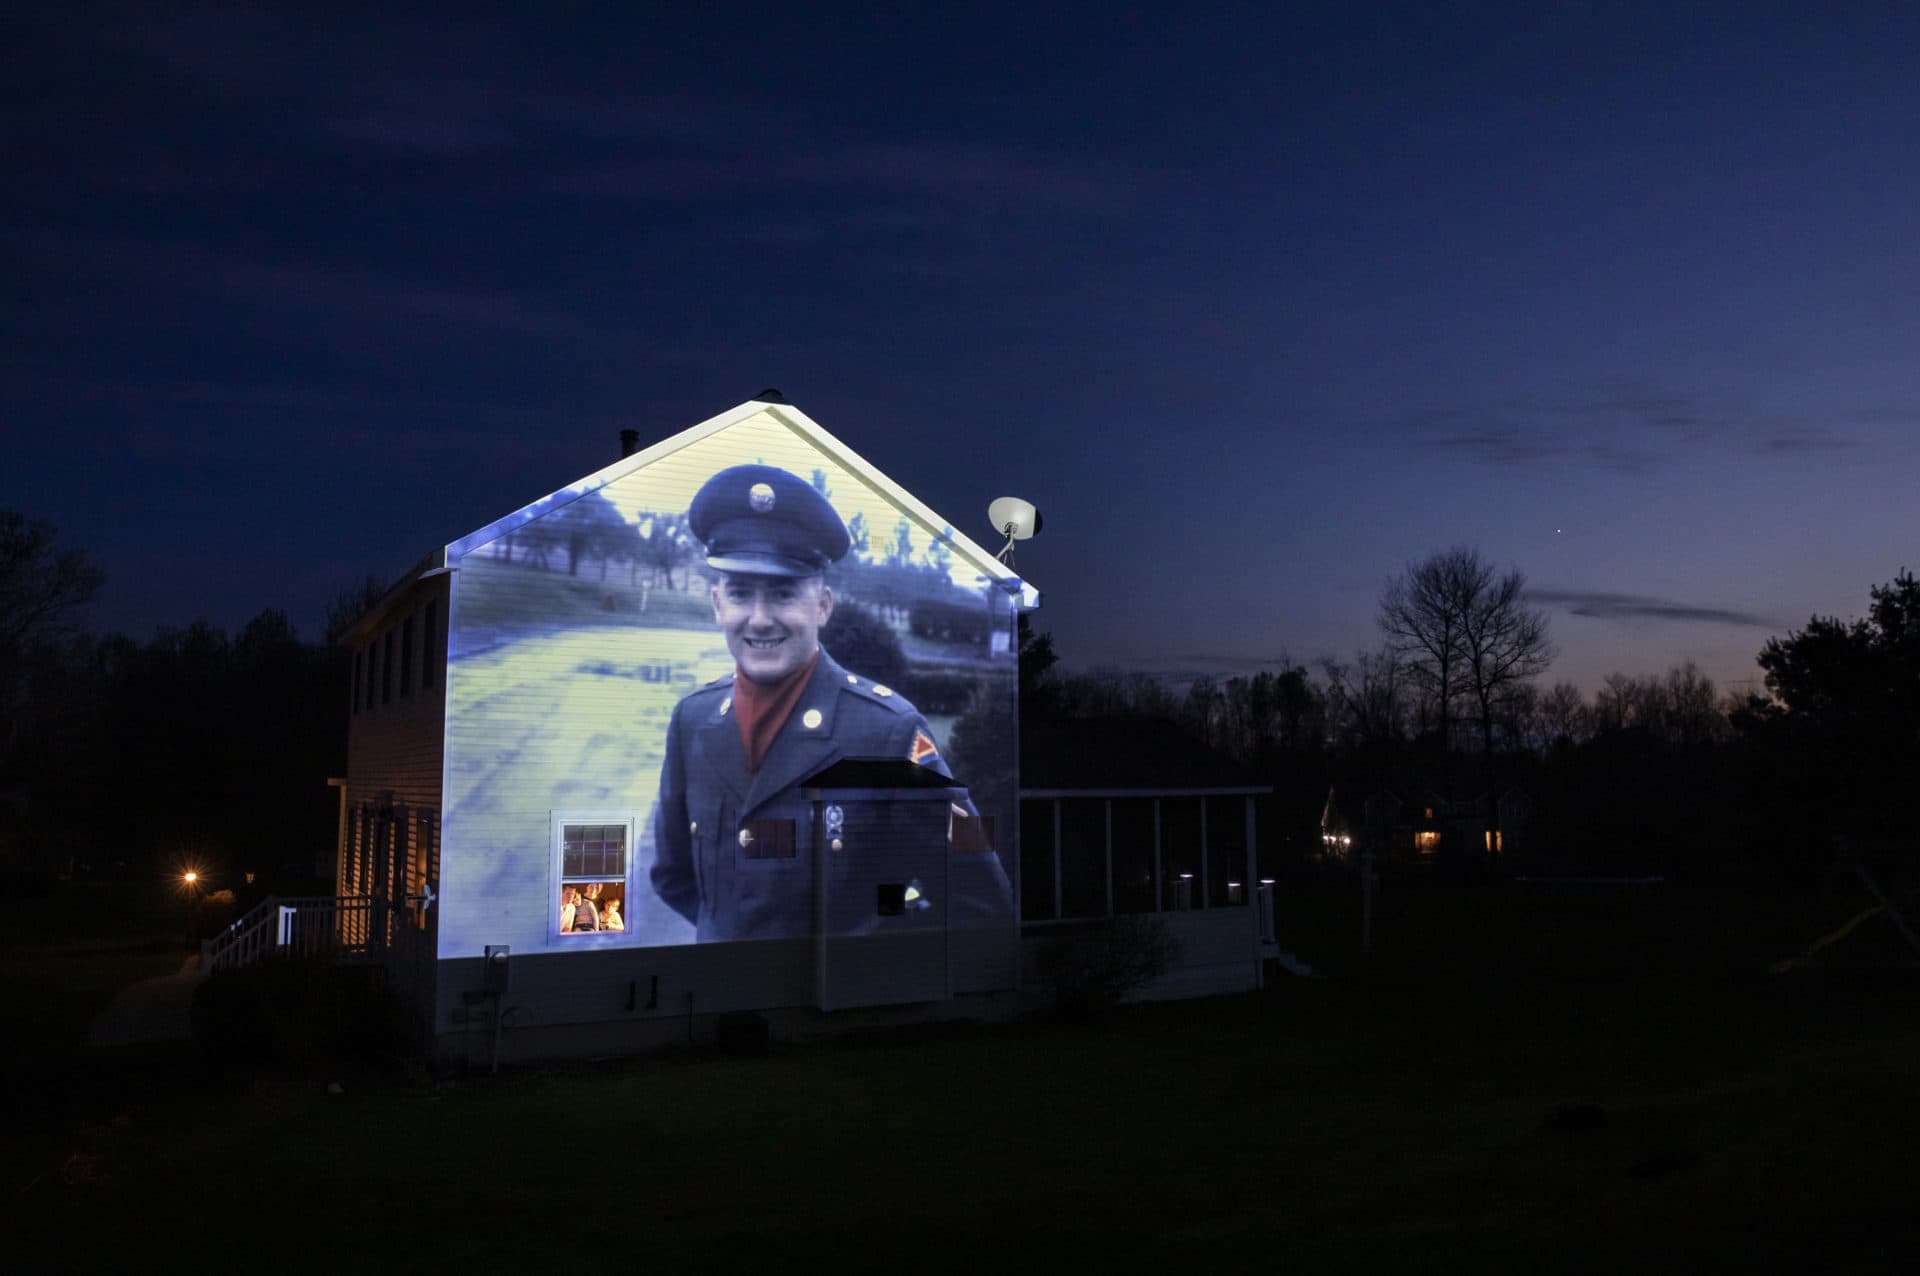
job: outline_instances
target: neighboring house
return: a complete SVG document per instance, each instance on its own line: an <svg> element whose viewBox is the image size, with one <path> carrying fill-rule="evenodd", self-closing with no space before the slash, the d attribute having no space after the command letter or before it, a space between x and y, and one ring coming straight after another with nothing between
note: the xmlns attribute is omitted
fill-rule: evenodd
<svg viewBox="0 0 1920 1276"><path fill-rule="evenodd" d="M1449 802L1416 779L1405 784L1412 797L1403 797L1400 788L1376 789L1362 804L1364 843L1387 861L1473 865L1526 851L1533 801L1517 786L1503 790L1497 804L1499 829L1488 831L1485 797L1479 794Z"/></svg>

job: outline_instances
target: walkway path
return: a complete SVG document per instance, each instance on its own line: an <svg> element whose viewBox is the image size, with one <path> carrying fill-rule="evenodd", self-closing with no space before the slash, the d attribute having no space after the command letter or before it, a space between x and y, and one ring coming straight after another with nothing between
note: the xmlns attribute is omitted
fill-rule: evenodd
<svg viewBox="0 0 1920 1276"><path fill-rule="evenodd" d="M121 990L90 1025L88 1041L91 1046L111 1046L191 1039L190 1008L198 980L198 954L188 956L176 973L134 983Z"/></svg>

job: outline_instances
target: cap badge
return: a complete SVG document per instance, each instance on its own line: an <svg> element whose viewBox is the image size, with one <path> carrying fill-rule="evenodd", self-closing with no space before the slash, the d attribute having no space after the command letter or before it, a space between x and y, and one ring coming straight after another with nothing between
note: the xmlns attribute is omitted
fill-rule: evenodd
<svg viewBox="0 0 1920 1276"><path fill-rule="evenodd" d="M775 501L775 493L771 485L763 482L753 484L749 492L749 504L756 513L767 513L773 508Z"/></svg>

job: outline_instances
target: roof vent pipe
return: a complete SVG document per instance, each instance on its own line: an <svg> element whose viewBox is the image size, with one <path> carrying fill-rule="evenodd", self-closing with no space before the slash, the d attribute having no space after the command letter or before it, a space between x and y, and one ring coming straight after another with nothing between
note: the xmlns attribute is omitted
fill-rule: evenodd
<svg viewBox="0 0 1920 1276"><path fill-rule="evenodd" d="M624 429L619 432L621 450L620 454L623 458L635 454L639 449L639 431L635 429Z"/></svg>

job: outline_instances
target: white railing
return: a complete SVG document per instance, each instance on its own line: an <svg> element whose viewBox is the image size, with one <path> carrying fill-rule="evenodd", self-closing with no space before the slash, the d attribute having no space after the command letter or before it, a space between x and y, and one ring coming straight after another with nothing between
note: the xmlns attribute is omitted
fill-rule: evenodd
<svg viewBox="0 0 1920 1276"><path fill-rule="evenodd" d="M269 897L213 939L203 941L200 968L203 977L221 970L235 969L273 956L381 957L389 951L394 929L406 925L406 915L384 901L369 896L325 896L288 898Z"/></svg>

